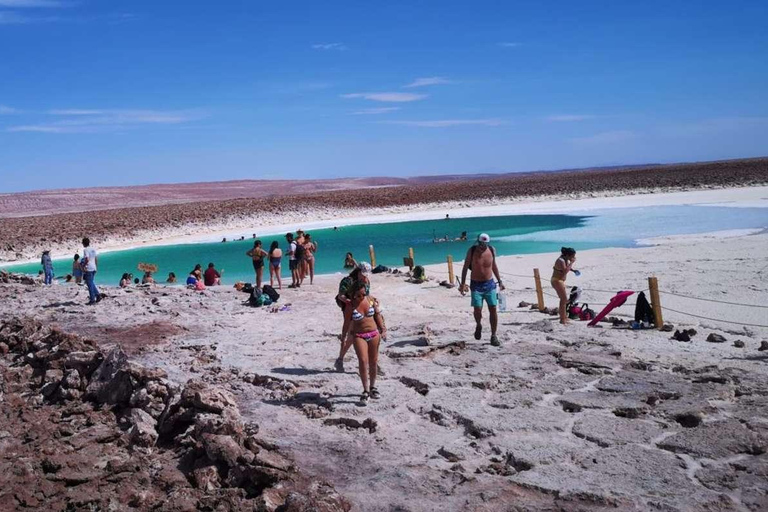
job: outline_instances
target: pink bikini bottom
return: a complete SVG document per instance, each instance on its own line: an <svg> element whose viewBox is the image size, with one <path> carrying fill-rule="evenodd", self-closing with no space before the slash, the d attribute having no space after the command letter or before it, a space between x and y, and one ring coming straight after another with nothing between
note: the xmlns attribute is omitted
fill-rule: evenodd
<svg viewBox="0 0 768 512"><path fill-rule="evenodd" d="M356 333L355 336L362 339L366 341L369 341L373 339L379 335L379 331L377 330L373 330L368 332Z"/></svg>

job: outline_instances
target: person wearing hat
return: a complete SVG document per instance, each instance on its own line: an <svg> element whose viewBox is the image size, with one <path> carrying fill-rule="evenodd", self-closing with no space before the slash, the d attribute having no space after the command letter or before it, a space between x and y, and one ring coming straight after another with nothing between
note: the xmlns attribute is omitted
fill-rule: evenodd
<svg viewBox="0 0 768 512"><path fill-rule="evenodd" d="M504 290L504 286L500 277L495 258L495 250L490 244L490 235L483 233L477 237L477 243L468 250L464 262L459 290L461 294L465 295L467 291L471 291L471 304L473 308L476 325L474 336L476 340L480 340L482 335L482 314L483 300L487 303L490 318L491 334L490 342L494 346L501 346L497 334L498 317L497 310L498 298L497 285L493 278L495 277L500 290ZM467 270L471 270L470 285L466 285Z"/></svg>

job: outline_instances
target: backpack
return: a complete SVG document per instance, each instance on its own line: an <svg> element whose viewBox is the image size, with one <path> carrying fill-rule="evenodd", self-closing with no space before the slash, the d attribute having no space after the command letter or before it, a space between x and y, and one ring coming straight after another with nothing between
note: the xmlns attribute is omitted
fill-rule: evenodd
<svg viewBox="0 0 768 512"><path fill-rule="evenodd" d="M279 300L280 296L279 294L272 286L268 285L264 285L262 289L263 294L269 297L270 301L272 302L276 302Z"/></svg>
<svg viewBox="0 0 768 512"><path fill-rule="evenodd" d="M387 272L389 271L389 268L385 266L381 265L379 265L373 269L372 272L373 274L377 274Z"/></svg>
<svg viewBox="0 0 768 512"><path fill-rule="evenodd" d="M653 310L643 291L638 294L634 316L635 322L644 322L648 324L655 324L655 317Z"/></svg>
<svg viewBox="0 0 768 512"><path fill-rule="evenodd" d="M244 292L245 293L249 293L249 294L253 292L254 286L250 283L244 283L240 291Z"/></svg>
<svg viewBox="0 0 768 512"><path fill-rule="evenodd" d="M294 257L297 261L303 259L305 254L306 250L303 246L303 245L299 244L296 242L295 244Z"/></svg>
<svg viewBox="0 0 768 512"><path fill-rule="evenodd" d="M424 267L419 265L419 266L414 267L413 272L413 278L418 281L425 281L426 279L425 271Z"/></svg>
<svg viewBox="0 0 768 512"><path fill-rule="evenodd" d="M579 314L579 320L586 321L591 321L596 315L595 311L589 308L588 304L584 303Z"/></svg>
<svg viewBox="0 0 768 512"><path fill-rule="evenodd" d="M474 252L477 246L478 245L473 245L470 249L468 268L471 272L472 268L472 263L474 255ZM490 245L488 246L491 251L494 263L495 263L495 250L493 246Z"/></svg>

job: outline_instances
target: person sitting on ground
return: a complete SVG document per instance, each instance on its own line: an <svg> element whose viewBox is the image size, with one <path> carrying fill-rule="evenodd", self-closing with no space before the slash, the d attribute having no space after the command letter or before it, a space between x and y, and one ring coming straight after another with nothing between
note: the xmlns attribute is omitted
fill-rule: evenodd
<svg viewBox="0 0 768 512"><path fill-rule="evenodd" d="M173 284L177 282L177 280L176 276L174 272L169 272L168 279L167 277L166 283Z"/></svg>
<svg viewBox="0 0 768 512"><path fill-rule="evenodd" d="M281 267L282 251L279 247L278 241L273 241L270 246L269 257L270 285L274 288L274 281L276 278L278 285L278 289L282 289L281 282Z"/></svg>
<svg viewBox="0 0 768 512"><path fill-rule="evenodd" d="M367 403L369 397L377 399L381 396L376 386L377 368L380 339L386 339L386 327L379 301L368 295L366 283L358 282L354 288L351 301L345 305L343 328L339 339L352 338L359 363L359 373L363 387L363 392L360 399L363 404Z"/></svg>
<svg viewBox="0 0 768 512"><path fill-rule="evenodd" d="M346 307L351 301L354 290L358 284L363 284L368 295L370 292L370 281L368 277L371 272L371 266L366 262L361 262L350 274L342 279L339 284L339 290L336 299L337 305L344 311ZM334 364L336 371L340 372L344 372L344 368L343 361L346 354L352 345L354 340L351 338L340 338L340 348L339 355Z"/></svg>
<svg viewBox="0 0 768 512"><path fill-rule="evenodd" d="M357 267L357 263L354 258L352 253L347 251L346 255L343 268L348 269L353 269Z"/></svg>
<svg viewBox="0 0 768 512"><path fill-rule="evenodd" d="M194 288L197 283L201 278L201 275L199 270L195 269L194 270L190 272L187 278L186 282L186 286Z"/></svg>
<svg viewBox="0 0 768 512"><path fill-rule="evenodd" d="M65 282L68 283L72 282L73 278L72 274L66 274L65 278Z"/></svg>
<svg viewBox="0 0 768 512"><path fill-rule="evenodd" d="M262 243L260 240L256 240L252 249L246 252L247 256L251 257L256 279L256 287L260 289L262 288L262 281L264 265L264 258L269 255L262 247Z"/></svg>
<svg viewBox="0 0 768 512"><path fill-rule="evenodd" d="M151 272L147 271L145 271L141 281L142 284L154 284L155 282Z"/></svg>
<svg viewBox="0 0 768 512"><path fill-rule="evenodd" d="M41 265L43 266L44 276L44 284L51 285L54 277L53 266L49 250L44 250L42 254L41 261Z"/></svg>
<svg viewBox="0 0 768 512"><path fill-rule="evenodd" d="M315 253L317 250L317 244L311 238L311 234L305 234L304 255L305 275L309 275L310 279L310 285L313 285L315 262Z"/></svg>
<svg viewBox="0 0 768 512"><path fill-rule="evenodd" d="M130 278L128 273L124 273L121 278L119 282L119 287L122 288L126 288L130 286L131 282Z"/></svg>
<svg viewBox="0 0 768 512"><path fill-rule="evenodd" d="M496 346L500 345L497 335L498 316L497 311L498 295L496 290L497 286L493 279L495 275L500 290L504 290L504 286L500 278L495 258L495 249L489 245L490 235L483 233L478 236L477 243L468 250L464 262L459 290L461 295L465 295L467 291L471 290L471 304L473 308L476 325L474 336L476 340L480 340L482 333L482 314L483 300L488 306L491 329L491 345ZM470 287L466 287L466 274L471 268Z"/></svg>
<svg viewBox="0 0 768 512"><path fill-rule="evenodd" d="M557 293L559 298L559 306L558 310L561 324L568 324L567 306L569 295L567 291L565 282L568 272L573 271L572 267L576 259L576 253L575 249L568 247L561 247L561 254L556 261L553 267L553 273L551 279L551 284Z"/></svg>
<svg viewBox="0 0 768 512"><path fill-rule="evenodd" d="M205 286L213 286L221 284L221 275L219 271L214 267L214 263L210 262L204 274L204 282Z"/></svg>
<svg viewBox="0 0 768 512"><path fill-rule="evenodd" d="M80 256L76 253L74 257L72 268L72 275L75 281L79 286L82 282L83 276L83 271L80 265Z"/></svg>

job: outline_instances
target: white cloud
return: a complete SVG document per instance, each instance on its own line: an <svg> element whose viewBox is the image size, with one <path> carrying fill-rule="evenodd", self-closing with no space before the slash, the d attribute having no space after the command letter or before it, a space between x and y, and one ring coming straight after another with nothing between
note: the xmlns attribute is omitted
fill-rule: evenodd
<svg viewBox="0 0 768 512"><path fill-rule="evenodd" d="M440 128L471 125L490 126L498 126L506 123L499 119L450 119L448 120L407 121L381 121L385 124L394 124L408 126L435 128Z"/></svg>
<svg viewBox="0 0 768 512"><path fill-rule="evenodd" d="M341 95L342 98L351 99L355 99L360 98L374 101L385 102L411 102L420 100L429 96L425 94L404 93L398 92L386 92L384 93L354 93Z"/></svg>
<svg viewBox="0 0 768 512"><path fill-rule="evenodd" d="M500 42L499 41L498 46L506 48L512 48L521 46L521 43L517 42Z"/></svg>
<svg viewBox="0 0 768 512"><path fill-rule="evenodd" d="M8 115L18 113L20 112L17 109L0 104L0 115Z"/></svg>
<svg viewBox="0 0 768 512"><path fill-rule="evenodd" d="M335 43L322 43L314 44L310 47L317 50L334 50L343 51L348 49L346 45L337 42Z"/></svg>
<svg viewBox="0 0 768 512"><path fill-rule="evenodd" d="M353 115L378 115L400 110L400 107L380 107L378 108L370 108L364 109L350 113Z"/></svg>
<svg viewBox="0 0 768 512"><path fill-rule="evenodd" d="M22 125L9 127L6 131L13 132L70 133L89 133L113 131L138 127L144 125L172 125L185 123L207 117L202 111L168 111L117 109L90 110L84 109L60 109L48 111L50 115L58 116L66 118L58 121L27 125Z"/></svg>
<svg viewBox="0 0 768 512"><path fill-rule="evenodd" d="M455 82L450 80L443 77L427 77L423 78L416 78L413 82L409 84L404 86L404 88L411 88L427 86L433 85L437 85L450 84Z"/></svg>
<svg viewBox="0 0 768 512"><path fill-rule="evenodd" d="M0 7L13 8L44 8L63 7L67 5L63 2L54 0L0 0Z"/></svg>
<svg viewBox="0 0 768 512"><path fill-rule="evenodd" d="M548 121L555 122L570 122L581 121L586 120L593 119L597 116L591 115L553 115L546 118Z"/></svg>
<svg viewBox="0 0 768 512"><path fill-rule="evenodd" d="M622 142L636 138L637 136L634 132L627 130L615 130L599 133L591 136L571 138L570 141L575 144L585 146L610 144L615 143Z"/></svg>

